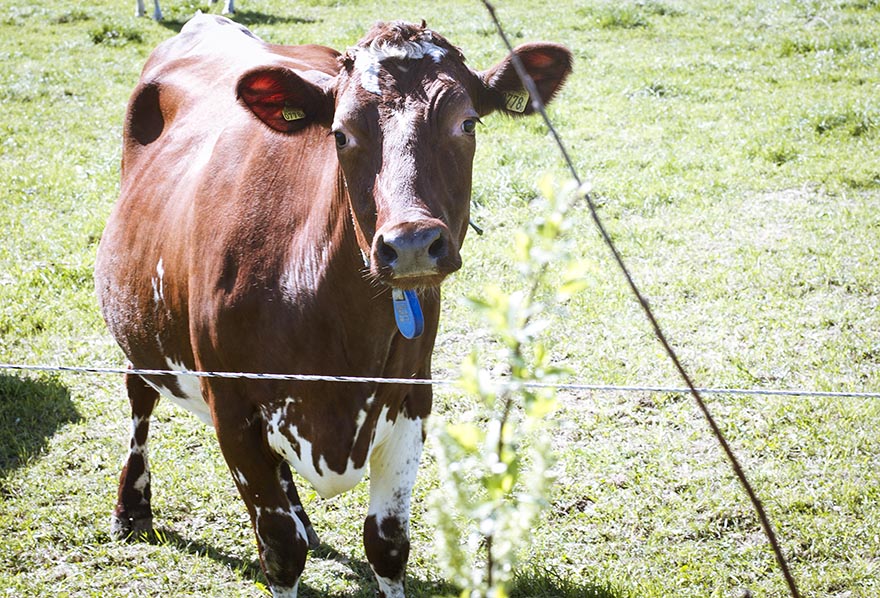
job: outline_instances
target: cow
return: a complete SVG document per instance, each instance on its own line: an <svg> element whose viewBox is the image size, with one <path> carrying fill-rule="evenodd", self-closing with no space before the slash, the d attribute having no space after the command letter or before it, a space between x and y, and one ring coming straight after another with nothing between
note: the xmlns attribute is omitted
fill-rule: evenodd
<svg viewBox="0 0 880 598"><path fill-rule="evenodd" d="M137 374L124 377L131 410L131 441L111 521L112 537L124 538L153 529L147 443L151 414L161 394L212 425L235 484L248 509L265 578L274 596L295 596L307 553L320 542L299 500L292 469L326 498L354 487L370 469L369 504L362 531L366 554L383 598L402 598L409 547L410 501L432 403L432 386L399 381L429 378L440 309L440 284L463 264L459 253L467 232L477 125L490 112L524 115L534 112L509 56L484 72L469 69L460 50L423 24L379 23L345 53L317 45L284 46L265 43L244 27L217 15L198 15L152 53L129 100L124 127L120 193L100 241L95 276L99 304L108 328ZM563 45L528 42L515 50L546 103L554 97L571 70L572 56ZM329 379L259 379L192 376L188 371L318 375ZM331 380L338 375L399 380L394 382Z"/></svg>
<svg viewBox="0 0 880 598"><path fill-rule="evenodd" d="M224 5L222 10L222 14L235 14L234 0L224 0ZM153 0L154 8L153 19L160 22L163 18L160 6L159 0ZM145 15L145 9L144 0L136 0L135 16L141 17ZM219 0L210 0L211 4L216 4Z"/></svg>

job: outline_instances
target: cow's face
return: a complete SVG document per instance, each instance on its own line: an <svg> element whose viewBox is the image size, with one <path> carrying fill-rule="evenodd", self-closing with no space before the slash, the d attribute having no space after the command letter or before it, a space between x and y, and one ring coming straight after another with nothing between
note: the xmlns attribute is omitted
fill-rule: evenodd
<svg viewBox="0 0 880 598"><path fill-rule="evenodd" d="M362 41L340 58L340 74L330 81L316 81L307 74L266 68L246 74L239 83L239 97L269 126L289 133L305 126L305 119L285 120L284 107L294 106L330 127L329 142L334 142L350 200L358 241L372 278L390 286L405 289L437 286L461 265L460 251L468 226L472 168L479 118L497 109L514 115L532 112L509 58L481 74L466 67L462 54L441 37L422 26L394 23L377 25ZM571 69L571 55L564 47L554 44L530 44L516 50L538 85L545 102L551 100Z"/></svg>

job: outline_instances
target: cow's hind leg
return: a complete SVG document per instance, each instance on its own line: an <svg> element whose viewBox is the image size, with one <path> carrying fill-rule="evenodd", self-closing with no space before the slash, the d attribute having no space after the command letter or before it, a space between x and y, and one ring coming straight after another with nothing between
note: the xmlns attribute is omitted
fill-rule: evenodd
<svg viewBox="0 0 880 598"><path fill-rule="evenodd" d="M401 412L388 441L376 449L370 459L370 500L369 511L364 526L364 542L366 554L379 586L379 596L383 598L404 598L405 571L409 553L409 527L411 492L415 481L423 443L422 419L418 418L411 419Z"/></svg>
<svg viewBox="0 0 880 598"><path fill-rule="evenodd" d="M289 466L286 462L282 461L279 468L279 477L281 485L286 493L294 511L298 516L306 531L309 549L314 550L320 546L320 540L313 527L303 507L295 485L293 481Z"/></svg>
<svg viewBox="0 0 880 598"><path fill-rule="evenodd" d="M158 392L143 381L138 375L126 374L125 383L131 408L132 420L132 428L129 453L119 480L117 503L111 519L111 535L116 539L124 539L133 535L151 531L152 527L150 476L147 447L150 419L159 397Z"/></svg>

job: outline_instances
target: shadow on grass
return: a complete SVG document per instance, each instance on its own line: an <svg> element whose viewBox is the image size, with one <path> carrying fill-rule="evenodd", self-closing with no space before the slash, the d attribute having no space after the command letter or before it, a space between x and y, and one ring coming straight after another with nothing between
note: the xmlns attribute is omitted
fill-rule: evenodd
<svg viewBox="0 0 880 598"><path fill-rule="evenodd" d="M145 542L154 545L169 546L192 555L208 558L230 569L238 572L243 578L265 586L267 583L257 559L249 560L227 554L203 542L190 540L172 530L159 529L128 540ZM326 544L322 544L315 550L310 552L309 559L334 560L342 563L350 569L354 578L360 580L360 588L354 592L336 593L328 593L324 590L314 588L305 583L300 583L298 595L302 598L373 598L376 592L375 579L369 564L359 559L353 559ZM438 596L458 596L459 590L450 584L443 581L421 579L408 574L407 581L407 596L414 598L432 598ZM307 559L306 570L310 566Z"/></svg>
<svg viewBox="0 0 880 598"><path fill-rule="evenodd" d="M510 598L630 598L631 594L606 583L576 583L564 577L552 569L542 569L538 571L528 571L517 574L509 591Z"/></svg>
<svg viewBox="0 0 880 598"><path fill-rule="evenodd" d="M247 560L221 552L214 547L201 541L187 539L175 531L161 528L154 531L142 534L135 537L130 537L128 541L143 542L159 546L169 546L186 553L196 556L208 558L240 573L244 578L265 583L258 559Z"/></svg>
<svg viewBox="0 0 880 598"><path fill-rule="evenodd" d="M81 417L71 400L68 388L54 379L49 378L35 379L0 374L0 479L5 478L8 473L26 463L45 449L49 439L65 423L81 421Z"/></svg>
<svg viewBox="0 0 880 598"><path fill-rule="evenodd" d="M311 24L320 22L320 19L305 17L272 15L257 11L239 10L233 15L226 15L232 20L243 25L250 27L256 25L275 25L298 24ZM190 15L181 19L165 19L159 23L164 27L178 34L184 25L194 15Z"/></svg>
<svg viewBox="0 0 880 598"><path fill-rule="evenodd" d="M528 571L517 574L509 590L509 598L631 598L632 594L606 583L575 583L551 569L542 568L535 571ZM249 560L227 554L203 542L188 540L175 531L160 529L136 539L150 544L171 546L183 552L213 560L232 570L239 572L242 577L264 586L268 585L256 558ZM309 559L332 560L341 563L350 570L353 578L360 581L358 589L352 592L332 593L301 583L299 595L303 598L374 598L376 589L374 576L368 563L351 557L324 543L309 554ZM407 596L411 598L457 598L461 593L461 589L446 581L423 579L409 574L407 578Z"/></svg>

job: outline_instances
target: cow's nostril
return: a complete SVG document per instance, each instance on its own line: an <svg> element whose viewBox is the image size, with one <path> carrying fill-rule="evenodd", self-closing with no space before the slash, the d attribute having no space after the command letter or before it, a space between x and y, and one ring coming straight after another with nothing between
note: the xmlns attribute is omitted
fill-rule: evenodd
<svg viewBox="0 0 880 598"><path fill-rule="evenodd" d="M389 265L393 264L398 257L397 251L390 245L380 238L377 248L377 254L379 259L382 264Z"/></svg>
<svg viewBox="0 0 880 598"><path fill-rule="evenodd" d="M429 256L435 259L439 259L445 256L447 252L446 248L446 244L442 236L436 239L430 246L428 250Z"/></svg>

